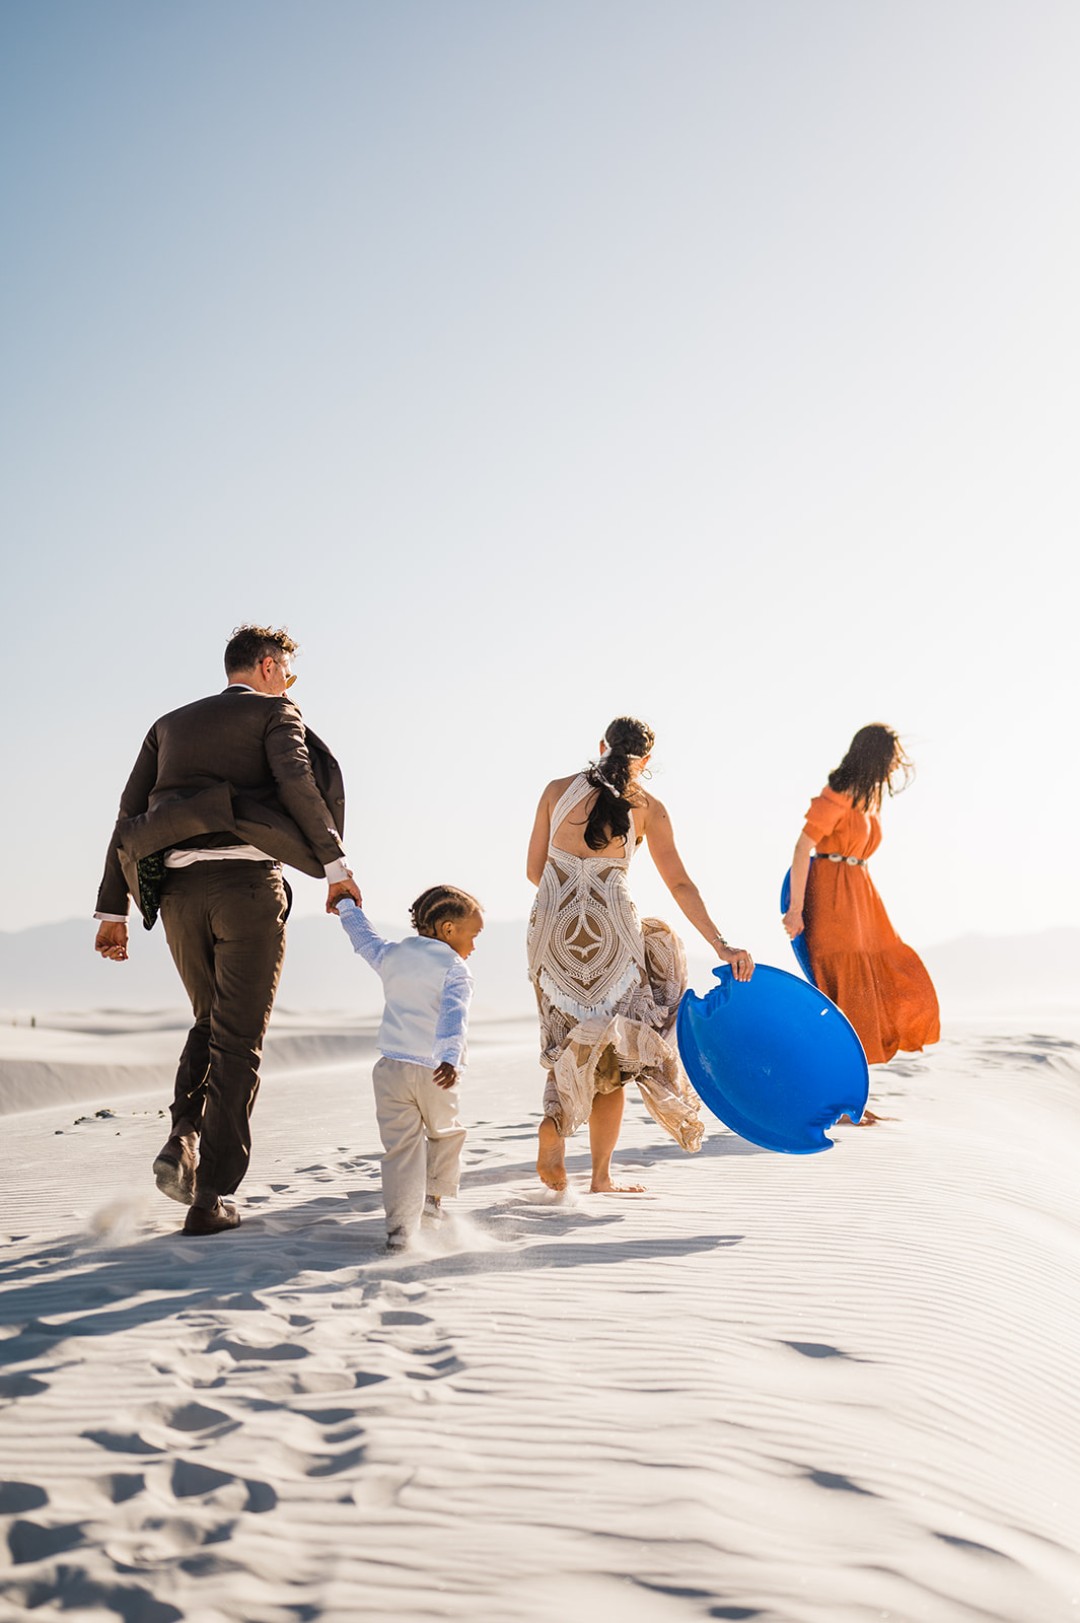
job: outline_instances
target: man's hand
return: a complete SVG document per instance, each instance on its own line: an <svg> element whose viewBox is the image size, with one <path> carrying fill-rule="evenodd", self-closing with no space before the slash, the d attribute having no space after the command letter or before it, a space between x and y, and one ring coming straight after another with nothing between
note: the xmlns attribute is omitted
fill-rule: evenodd
<svg viewBox="0 0 1080 1623"><path fill-rule="evenodd" d="M358 906L362 906L362 895L354 879L351 877L345 880L329 883L326 911L329 914L336 914L336 903L345 897L350 897Z"/></svg>
<svg viewBox="0 0 1080 1623"><path fill-rule="evenodd" d="M442 1089L450 1089L456 1084L458 1076L457 1069L449 1062L442 1062L433 1073L433 1082Z"/></svg>
<svg viewBox="0 0 1080 1623"><path fill-rule="evenodd" d="M106 959L120 962L127 960L128 926L125 922L101 921L99 926L93 949Z"/></svg>

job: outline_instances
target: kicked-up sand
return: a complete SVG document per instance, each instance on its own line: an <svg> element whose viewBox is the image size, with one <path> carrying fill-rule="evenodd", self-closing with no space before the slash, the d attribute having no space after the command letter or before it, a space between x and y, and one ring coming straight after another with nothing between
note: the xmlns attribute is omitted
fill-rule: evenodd
<svg viewBox="0 0 1080 1623"><path fill-rule="evenodd" d="M533 1170L541 1078L530 1024L475 1026L462 1098L469 1129L464 1190L443 1230L414 1255L384 1254L369 1051L309 1040L292 1052L309 1069L268 1074L255 1113L255 1152L239 1232L200 1241L178 1236L183 1210L155 1193L149 1165L164 1135L167 1090L109 1092L109 1080L135 1081L114 1033L101 1092L4 1117L0 1333L0 1615L5 1619L114 1619L132 1623L344 1623L757 1620L761 1623L1052 1623L1080 1617L1080 1393L1075 1372L1080 1313L1080 1049L1067 1027L988 1021L874 1073L873 1105L892 1119L870 1129L836 1129L831 1153L792 1159L757 1151L714 1124L694 1158L663 1141L631 1088L617 1172L647 1184L645 1196L589 1196L585 1139L572 1143L566 1196L543 1191ZM25 1064L89 1063L87 1050L38 1032L0 1072L25 1090Z"/></svg>

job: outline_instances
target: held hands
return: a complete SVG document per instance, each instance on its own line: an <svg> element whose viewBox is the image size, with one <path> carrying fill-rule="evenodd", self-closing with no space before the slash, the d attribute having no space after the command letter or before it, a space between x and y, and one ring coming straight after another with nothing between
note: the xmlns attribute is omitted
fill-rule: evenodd
<svg viewBox="0 0 1080 1623"><path fill-rule="evenodd" d="M802 909L790 908L783 916L783 926L789 937L793 939L803 932L804 922Z"/></svg>
<svg viewBox="0 0 1080 1623"><path fill-rule="evenodd" d="M717 945L717 952L721 961L728 964L732 967L735 979L739 981L750 981L754 971L754 962L750 954L743 949Z"/></svg>
<svg viewBox="0 0 1080 1623"><path fill-rule="evenodd" d="M345 897L351 898L358 906L362 906L362 898L361 893L352 876L345 880L329 883L325 912L336 916L336 903Z"/></svg>
<svg viewBox="0 0 1080 1623"><path fill-rule="evenodd" d="M128 959L128 928L126 922L102 921L99 925L94 944L94 950L107 960L120 962Z"/></svg>
<svg viewBox="0 0 1080 1623"><path fill-rule="evenodd" d="M443 1062L433 1071L433 1082L442 1089L450 1089L456 1084L458 1077L457 1069L448 1062Z"/></svg>

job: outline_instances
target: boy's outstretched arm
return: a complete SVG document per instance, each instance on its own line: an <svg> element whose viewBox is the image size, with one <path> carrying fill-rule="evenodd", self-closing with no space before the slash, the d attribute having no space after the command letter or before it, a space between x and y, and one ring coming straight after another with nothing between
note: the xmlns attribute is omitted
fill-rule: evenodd
<svg viewBox="0 0 1080 1623"><path fill-rule="evenodd" d="M337 902L337 911L345 931L355 951L362 956L371 967L377 970L385 953L392 944L376 932L362 910L347 896Z"/></svg>

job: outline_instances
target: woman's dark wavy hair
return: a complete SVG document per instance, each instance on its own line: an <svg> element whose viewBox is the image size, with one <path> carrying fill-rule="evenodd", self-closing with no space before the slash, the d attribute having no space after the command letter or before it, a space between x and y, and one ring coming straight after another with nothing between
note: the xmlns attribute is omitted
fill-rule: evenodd
<svg viewBox="0 0 1080 1623"><path fill-rule="evenodd" d="M630 807L634 802L634 794L627 795L631 780L632 759L645 757L651 753L655 740L654 732L644 723L632 717L618 717L608 727L604 735L608 748L602 759L602 767L598 764L591 765L586 775L588 782L599 791L587 821L584 833L585 842L592 851L601 851L614 839L626 840L630 825Z"/></svg>
<svg viewBox="0 0 1080 1623"><path fill-rule="evenodd" d="M874 811L880 806L884 789L892 796L906 788L914 775L914 766L906 754L895 731L882 723L866 725L855 734L841 764L828 775L828 786L835 791L849 795L857 808ZM893 782L898 773L901 779L898 784Z"/></svg>
<svg viewBox="0 0 1080 1623"><path fill-rule="evenodd" d="M458 919L466 918L474 912L482 911L480 904L475 897L457 887L449 885L436 885L428 889L419 896L410 908L410 920L414 929L422 936L436 937L438 924L447 918Z"/></svg>

